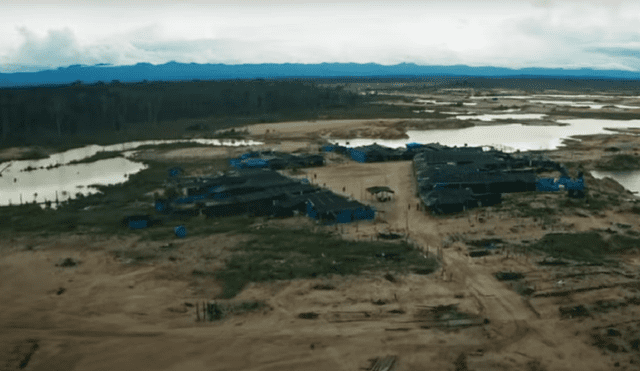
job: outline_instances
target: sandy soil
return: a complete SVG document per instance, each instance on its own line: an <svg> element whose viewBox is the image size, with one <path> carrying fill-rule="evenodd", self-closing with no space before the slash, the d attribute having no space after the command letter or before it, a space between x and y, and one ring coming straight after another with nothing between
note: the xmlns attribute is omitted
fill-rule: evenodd
<svg viewBox="0 0 640 371"><path fill-rule="evenodd" d="M390 354L399 355L400 370L453 369L454 361L460 353L474 354L466 359L470 369L524 369L534 360L550 370L608 370L615 360L601 354L590 344L589 325L559 318L557 300L542 298L530 304L492 274L507 269L529 272L540 270L525 256L492 256L481 259L468 258L464 243L456 242L444 250L444 270L428 276L408 275L393 283L376 274L354 278L336 277L252 285L239 295L238 300L265 300L270 308L259 312L239 315L218 323L195 322L195 303L212 298L220 288L193 284L177 273L199 263L188 260L188 251L184 251L185 260L140 266L127 264L114 258L108 251L119 248L144 248L134 240L100 239L84 236L69 236L56 241L17 239L5 242L0 257L0 331L4 358L10 370L29 352L33 340L39 344L28 365L30 370L243 370L356 369L367 366L369 358ZM316 183L373 204L381 211L378 221L341 226L346 238L369 239L380 230L407 231L411 240L433 253L446 236L466 235L481 239L490 229L505 240L540 237L546 232L536 225L498 215L479 214L484 223L474 221L475 212L453 218L437 218L417 210L409 161L379 164L337 164L309 170L305 175ZM490 324L452 331L420 328L415 315L423 305L458 304L461 310L490 320ZM385 203L374 201L363 189L375 185L387 185L397 193L393 201ZM577 231L610 226L610 218L572 218L567 219ZM234 243L232 235L221 239L194 238L185 241L180 249ZM62 268L55 265L68 256L82 262L78 267ZM333 284L337 289L323 292L311 289L317 283ZM321 313L318 320L303 320L296 315L305 312ZM589 301L601 299L612 292L594 296ZM358 310L370 313L368 319L358 315ZM389 314L389 310L400 309L405 314ZM371 304L379 299L388 303L382 306ZM637 227L640 219L630 221ZM624 215L619 220L630 222Z"/></svg>
<svg viewBox="0 0 640 371"><path fill-rule="evenodd" d="M376 220L335 227L348 239L371 240L381 231L404 232L415 245L432 254L442 252L442 268L432 275L399 275L393 283L376 273L354 277L333 277L249 285L235 300L264 300L268 308L235 316L219 322L196 322L196 305L215 297L222 289L212 280L196 280L188 273L206 263L194 260L195 253L206 249L211 256L210 269L220 266L232 246L244 237L231 234L181 239L170 259L140 265L114 256L114 251L140 251L169 241L143 242L134 239L66 234L52 240L25 236L2 239L0 249L0 370L29 370L353 370L367 367L371 358L388 355L399 356L398 370L456 370L455 360L464 352L469 370L638 370L640 358L632 343L639 332L638 304L592 311L588 317L570 318L560 316L559 307L598 303L637 295L640 254L629 253L619 268L584 267L580 268L545 267L535 264L539 257L523 250L506 249L482 258L468 257L469 241L496 237L512 244L540 238L549 232L603 230L626 233L614 223L628 224L632 230L640 229L640 217L625 205L599 212L584 211L561 214L559 222L549 227L530 218L518 219L490 207L448 217L434 217L418 209L410 161L375 164L361 164L335 158L328 166L306 170L300 177L375 206L379 212ZM269 145L281 150L306 149L311 133L321 130L344 130L386 120L329 121L257 125L249 130L257 136L284 134ZM457 304L460 311L489 321L480 325L450 330L426 328L420 314L425 306ZM542 293L572 287L609 286L561 296L520 296L513 284L496 280L493 273L507 269L526 273L526 283ZM140 156L173 161L220 159L244 149L187 148L162 152L147 151ZM560 159L595 160L613 140L609 137L584 142L580 148L564 149L550 154ZM396 191L393 200L382 204L365 192L366 187L385 185ZM594 333L613 328L621 334L605 335L606 345L594 346ZM588 185L607 190L616 185L587 178ZM77 267L57 266L65 257L81 261ZM306 219L294 218L270 223L294 224L310 222ZM316 320L298 318L298 313L319 312ZM333 284L334 290L313 290L316 284ZM616 141L637 145L625 136L616 136Z"/></svg>

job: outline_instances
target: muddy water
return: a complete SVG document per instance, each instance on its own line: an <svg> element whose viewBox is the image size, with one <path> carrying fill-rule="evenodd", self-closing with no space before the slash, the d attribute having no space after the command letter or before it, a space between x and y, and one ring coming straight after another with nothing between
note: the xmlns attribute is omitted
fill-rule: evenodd
<svg viewBox="0 0 640 371"><path fill-rule="evenodd" d="M133 161L128 158L134 153L136 148L145 145L152 145L191 142L215 146L247 146L256 145L262 143L251 141L222 141L215 139L193 139L191 140L147 141L131 142L107 146L92 145L55 154L46 159L34 160L14 161L0 165L0 170L9 165L0 175L0 206L30 202L62 201L74 198L79 194L87 195L99 192L90 185L111 185L125 182L129 176L147 168L144 164ZM78 161L92 156L102 151L120 151L126 158L119 158L107 159L85 164L68 164L72 161ZM37 169L30 171L25 171L29 169Z"/></svg>

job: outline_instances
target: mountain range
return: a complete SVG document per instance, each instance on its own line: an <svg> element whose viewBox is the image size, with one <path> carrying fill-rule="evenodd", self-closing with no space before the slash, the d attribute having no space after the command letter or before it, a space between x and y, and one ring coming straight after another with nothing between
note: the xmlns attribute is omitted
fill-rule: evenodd
<svg viewBox="0 0 640 371"><path fill-rule="evenodd" d="M34 72L0 73L0 88L46 85L68 84L79 81L83 83L109 82L116 80L121 82L154 81L247 79L298 78L380 77L415 77L448 76L502 77L512 77L525 76L532 77L618 79L640 79L640 72L613 70L530 68L514 69L496 67L472 67L464 65L442 66L424 66L408 63L392 65L345 63L297 64L288 63L282 64L240 64L236 65L218 64L203 64L170 62L165 64L157 65L146 63L124 66L115 66L104 64L90 66L78 65Z"/></svg>

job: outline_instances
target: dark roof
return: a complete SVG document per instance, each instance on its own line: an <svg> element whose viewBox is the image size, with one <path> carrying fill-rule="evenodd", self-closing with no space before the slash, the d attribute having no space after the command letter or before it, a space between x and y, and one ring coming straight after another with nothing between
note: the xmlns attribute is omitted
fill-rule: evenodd
<svg viewBox="0 0 640 371"><path fill-rule="evenodd" d="M474 201L475 199L472 192L466 189L441 189L439 190L435 190L425 193L422 197L423 202L428 205L441 204L462 204L470 201Z"/></svg>
<svg viewBox="0 0 640 371"><path fill-rule="evenodd" d="M396 193L388 187L384 186L373 186L375 187L370 187L366 189L366 190L372 194L375 194L381 192L385 192Z"/></svg>
<svg viewBox="0 0 640 371"><path fill-rule="evenodd" d="M286 200L281 201L276 205L283 208L289 208L294 207L301 204L306 204L307 201L309 201L309 194L304 194L302 195L288 195ZM331 191L325 190L321 190L313 195L318 196L321 194L331 193Z"/></svg>
<svg viewBox="0 0 640 371"><path fill-rule="evenodd" d="M330 192L323 192L321 193L308 195L308 201L313 205L314 209L320 213L324 213L337 212L348 209L360 208L367 207L367 206L357 201L350 200L346 198Z"/></svg>
<svg viewBox="0 0 640 371"><path fill-rule="evenodd" d="M303 194L315 193L320 189L308 184L298 183L298 184L281 187L271 188L266 190L230 197L222 200L205 202L204 207L220 205L230 205L255 201L266 200L271 200L280 198L284 199L298 196L302 193Z"/></svg>

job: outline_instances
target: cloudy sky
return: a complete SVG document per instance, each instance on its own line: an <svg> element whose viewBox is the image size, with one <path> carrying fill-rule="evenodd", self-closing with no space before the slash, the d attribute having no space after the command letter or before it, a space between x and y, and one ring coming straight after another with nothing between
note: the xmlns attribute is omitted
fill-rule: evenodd
<svg viewBox="0 0 640 371"><path fill-rule="evenodd" d="M511 1L476 0L472 1L365 1L351 0L320 3L300 0L252 1L228 0L147 1L101 0L66 1L62 0L0 0L0 72L60 67L76 64L110 63L118 66L143 62L162 64L170 61L204 63L303 63L344 62L393 64L411 62L422 65L442 65L465 64L470 66L592 68L640 71L640 1L539 0Z"/></svg>

